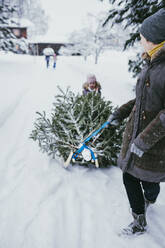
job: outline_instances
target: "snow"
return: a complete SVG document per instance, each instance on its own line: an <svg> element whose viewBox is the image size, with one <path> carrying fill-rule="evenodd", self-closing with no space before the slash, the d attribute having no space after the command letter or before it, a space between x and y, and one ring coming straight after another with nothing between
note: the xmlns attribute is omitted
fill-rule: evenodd
<svg viewBox="0 0 165 248"><path fill-rule="evenodd" d="M82 85L88 73L95 73L102 86L102 94L107 100L111 100L115 106L120 105L133 98L134 94L132 90L135 82L127 71L127 61L132 52L124 53L112 51L101 56L98 65L94 65L92 57L85 63L82 57L70 57L58 56L56 69L51 68L46 69L44 57L33 57L25 55L0 54L0 70L1 80L0 103L0 148L1 152L0 161L0 248L107 248L111 247L120 248L147 248L163 248L165 241L165 231L163 219L165 218L165 186L161 183L161 192L156 203L148 209L147 215L148 225L148 232L140 236L127 238L119 236L120 230L131 222L131 213L122 180L122 174L120 170L113 166L108 169L85 168L77 165L64 169L62 161L50 159L47 155L40 152L37 143L29 139L37 111L51 112L54 96L58 93L57 84L65 90L68 85L76 92L81 92Z"/></svg>
<svg viewBox="0 0 165 248"><path fill-rule="evenodd" d="M18 26L23 27L28 27L33 26L33 24L30 20L23 18L19 19L21 18L16 18L12 17L9 21L9 23L10 27L14 26L12 27L18 27L16 26L20 27Z"/></svg>

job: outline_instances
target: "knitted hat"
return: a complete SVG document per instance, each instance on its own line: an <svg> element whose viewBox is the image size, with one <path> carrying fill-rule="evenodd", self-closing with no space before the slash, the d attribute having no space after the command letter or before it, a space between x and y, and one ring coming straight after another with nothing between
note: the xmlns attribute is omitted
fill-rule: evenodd
<svg viewBox="0 0 165 248"><path fill-rule="evenodd" d="M96 76L93 74L88 74L87 77L87 81L88 83L92 82L96 82Z"/></svg>
<svg viewBox="0 0 165 248"><path fill-rule="evenodd" d="M162 8L154 14L145 19L142 24L140 30L140 32L146 39L147 40L155 44L158 44L165 40L165 8Z"/></svg>

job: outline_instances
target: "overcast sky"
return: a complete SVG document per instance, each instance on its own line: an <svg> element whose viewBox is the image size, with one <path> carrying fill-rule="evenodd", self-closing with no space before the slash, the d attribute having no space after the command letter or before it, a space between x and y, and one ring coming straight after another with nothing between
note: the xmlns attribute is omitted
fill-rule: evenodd
<svg viewBox="0 0 165 248"><path fill-rule="evenodd" d="M80 28L84 25L85 25L85 18L87 14L87 13L91 13L95 14L101 11L105 10L109 10L110 4L109 6L108 0L103 1L105 2L101 2L98 0L41 0L42 4L43 7L49 17L49 29L47 34L47 38L54 40L62 39L68 35L68 33L69 33Z"/></svg>

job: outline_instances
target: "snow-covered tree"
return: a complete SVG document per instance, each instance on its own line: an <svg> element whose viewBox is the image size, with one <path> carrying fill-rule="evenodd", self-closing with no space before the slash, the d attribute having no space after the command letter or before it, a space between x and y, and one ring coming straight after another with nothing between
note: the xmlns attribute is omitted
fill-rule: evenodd
<svg viewBox="0 0 165 248"><path fill-rule="evenodd" d="M139 32L139 28L144 19L158 11L161 8L165 8L165 0L147 0L143 1L135 0L127 0L129 1L121 0L109 0L110 6L110 10L108 15L106 19L105 20L104 25L110 22L114 23L112 24L117 24L121 23L123 24L125 29L129 29L129 35L124 44L123 43L123 48L126 49L130 47L134 46L135 42L140 40ZM133 61L132 58L129 62L129 70L133 72L133 76L136 76L141 70L141 66L142 62L138 53L136 58ZM101 1L106 1L104 0L98 0Z"/></svg>
<svg viewBox="0 0 165 248"><path fill-rule="evenodd" d="M28 43L26 39L24 38L17 38L13 33L11 29L12 26L14 25L18 25L18 22L17 24L13 18L12 20L13 13L16 12L16 8L15 6L11 7L12 6L8 4L3 2L1 3L0 4L0 50L9 51L15 52L16 54L19 50L19 53L28 53Z"/></svg>
<svg viewBox="0 0 165 248"><path fill-rule="evenodd" d="M70 43L64 47L61 47L59 51L60 54L63 55L68 55L79 54L83 56L85 60L86 60L88 56L92 54L90 50L89 43L89 34L90 30L88 30L85 28L82 29L78 31L75 31L70 34L69 39Z"/></svg>
<svg viewBox="0 0 165 248"><path fill-rule="evenodd" d="M23 11L22 18L25 18L29 20L33 23L33 25L29 27L28 32L28 36L31 37L38 35L42 35L46 33L48 29L48 18L39 1L40 0L24 0L24 6Z"/></svg>
<svg viewBox="0 0 165 248"><path fill-rule="evenodd" d="M64 44L66 45L61 46L60 50L57 52L61 55L68 56L80 54L80 50L78 49L76 49L75 44L73 44L67 43L69 44Z"/></svg>
<svg viewBox="0 0 165 248"><path fill-rule="evenodd" d="M15 8L14 7L10 7L8 4L4 4L3 2L1 3L0 4L0 50L9 51L16 51L16 38L9 28L10 16L15 10Z"/></svg>
<svg viewBox="0 0 165 248"><path fill-rule="evenodd" d="M28 40L22 37L22 38L16 40L16 44L18 47L18 53L27 54L29 53L29 47L28 49L29 45Z"/></svg>
<svg viewBox="0 0 165 248"><path fill-rule="evenodd" d="M48 28L48 18L45 12L42 8L40 1L41 0L13 0L11 1L7 0L3 0L4 3L10 2L10 6L11 6L15 5L17 8L17 10L15 14L11 16L17 17L20 21L22 19L26 19L33 24L28 27L28 37L30 38L34 36L35 35L40 35L45 34Z"/></svg>
<svg viewBox="0 0 165 248"><path fill-rule="evenodd" d="M100 54L104 52L105 50L118 47L118 38L116 34L116 37L114 33L112 30L108 25L104 27L103 26L103 20L105 19L105 15L108 13L101 13L96 16L89 14L88 23L87 33L88 35L88 49L90 49L91 53L95 58L95 63L97 64Z"/></svg>
<svg viewBox="0 0 165 248"><path fill-rule="evenodd" d="M116 49L120 48L122 43L124 42L123 40L123 36L122 36L124 32L123 33L119 26L117 31L117 29L116 28L112 28L110 24L103 27L103 24L105 20L105 16L107 16L107 12L102 12L95 16L91 14L88 15L88 19L86 27L78 31L74 31L70 36L69 38L69 42L73 44L73 46L67 46L65 49L65 53L67 50L69 51L80 54L86 58L90 55L94 56L96 65L101 52L102 53L108 49Z"/></svg>
<svg viewBox="0 0 165 248"><path fill-rule="evenodd" d="M94 130L99 128L107 119L114 110L110 101L106 101L99 95L92 92L85 96L76 95L68 88L65 92L60 89L60 94L55 97L55 101L53 104L53 109L49 118L44 111L43 113L37 113L38 117L34 125L35 127L30 136L35 141L37 141L42 152L44 152L53 157L58 156L66 160L71 150L75 151L87 136ZM102 130L96 140L88 143L87 145L93 149L96 153L101 167L106 167L112 164L116 164L117 153L119 152L122 138L123 125L120 125L117 129L111 126ZM87 165L91 164L91 161L84 161L81 152L78 158L78 163L81 164Z"/></svg>

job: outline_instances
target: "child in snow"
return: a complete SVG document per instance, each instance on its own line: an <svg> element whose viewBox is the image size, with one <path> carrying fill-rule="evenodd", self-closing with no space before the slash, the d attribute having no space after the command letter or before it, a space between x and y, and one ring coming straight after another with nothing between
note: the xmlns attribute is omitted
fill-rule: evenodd
<svg viewBox="0 0 165 248"><path fill-rule="evenodd" d="M96 77L94 74L88 74L87 76L87 80L83 85L83 95L87 95L89 93L94 91L95 92L101 95L101 86L99 82L97 82Z"/></svg>
<svg viewBox="0 0 165 248"><path fill-rule="evenodd" d="M147 207L151 204L155 203L160 191L160 182L165 182L165 9L162 9L145 19L141 26L140 32L141 44L145 51L142 58L146 60L146 63L137 81L136 90L136 98L123 105L109 117L109 122L113 125L117 125L122 120L128 117L128 121L126 125L121 152L117 163L123 172L123 181L132 211L133 221L128 227L122 231L126 234L133 234L145 232L147 227L146 214Z"/></svg>
<svg viewBox="0 0 165 248"><path fill-rule="evenodd" d="M55 70L56 67L57 57L56 53L54 53L53 58L53 67Z"/></svg>

